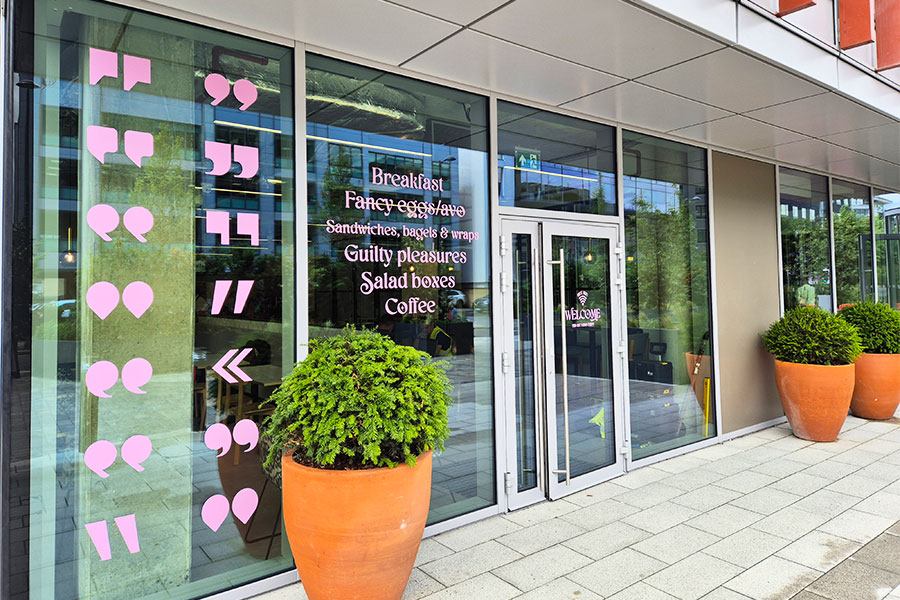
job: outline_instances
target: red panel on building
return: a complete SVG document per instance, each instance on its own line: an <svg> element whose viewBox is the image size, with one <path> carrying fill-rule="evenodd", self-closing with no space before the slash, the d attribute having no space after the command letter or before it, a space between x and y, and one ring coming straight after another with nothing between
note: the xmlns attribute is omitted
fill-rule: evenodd
<svg viewBox="0 0 900 600"><path fill-rule="evenodd" d="M815 5L817 0L779 0L779 11L777 14L778 17L782 17L792 13Z"/></svg>
<svg viewBox="0 0 900 600"><path fill-rule="evenodd" d="M884 70L900 66L900 3L896 0L875 0L875 25L878 41L876 45L877 55L877 70Z"/></svg>
<svg viewBox="0 0 900 600"><path fill-rule="evenodd" d="M839 4L840 36L840 47L845 50L875 41L874 14L874 0L840 0Z"/></svg>

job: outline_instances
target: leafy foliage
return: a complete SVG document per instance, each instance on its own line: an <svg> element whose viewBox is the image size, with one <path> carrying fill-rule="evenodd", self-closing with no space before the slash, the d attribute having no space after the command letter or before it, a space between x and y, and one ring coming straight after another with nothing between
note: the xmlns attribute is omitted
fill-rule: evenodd
<svg viewBox="0 0 900 600"><path fill-rule="evenodd" d="M762 337L766 348L779 360L785 362L820 365L840 365L853 363L862 351L861 339L855 327L846 321L818 307L798 307L787 312L780 320L773 323Z"/></svg>
<svg viewBox="0 0 900 600"><path fill-rule="evenodd" d="M839 311L838 316L857 328L861 338L864 351L875 354L900 354L900 313L887 305L871 302L846 306Z"/></svg>
<svg viewBox="0 0 900 600"><path fill-rule="evenodd" d="M442 364L428 361L426 354L409 347L400 346L379 333L346 327L340 335L310 341L310 355L297 365L270 398L275 404L274 413L266 420L267 432L273 442L265 463L267 467L281 458L282 448L295 445L295 460L326 469L359 469L396 466L402 462L415 466L416 457L432 449L443 449L443 442L449 435L447 410L451 400L448 394L450 384Z"/></svg>

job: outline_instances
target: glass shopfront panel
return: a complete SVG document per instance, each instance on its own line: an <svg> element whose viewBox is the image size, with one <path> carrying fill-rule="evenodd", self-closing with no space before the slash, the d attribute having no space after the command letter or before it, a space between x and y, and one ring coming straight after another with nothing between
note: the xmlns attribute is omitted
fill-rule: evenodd
<svg viewBox="0 0 900 600"><path fill-rule="evenodd" d="M717 435L712 364L706 150L623 130L623 186L625 210L625 237L628 337L626 348L629 366L632 458L636 460Z"/></svg>
<svg viewBox="0 0 900 600"><path fill-rule="evenodd" d="M874 190L873 202L874 212L875 247L877 268L877 283L878 301L900 309L900 193Z"/></svg>
<svg viewBox="0 0 900 600"><path fill-rule="evenodd" d="M830 247L829 241L828 188L826 177L785 168L779 170L780 190L780 203L783 298L785 311L800 306L818 306L827 311L832 311L834 306L832 294Z"/></svg>
<svg viewBox="0 0 900 600"><path fill-rule="evenodd" d="M832 207L837 299L838 306L874 299L874 274L872 258L872 224L868 186L832 179Z"/></svg>
<svg viewBox="0 0 900 600"><path fill-rule="evenodd" d="M63 3L39 0L16 6L15 107L14 225L12 347L11 417L9 504L9 596L18 599L195 598L289 569L293 564L282 531L278 480L261 469L258 424L267 412L260 404L294 361L292 50L132 10L85 0Z"/></svg>
<svg viewBox="0 0 900 600"><path fill-rule="evenodd" d="M496 503L491 359L490 270L487 146L487 98L315 55L307 55L307 162L309 222L309 337L333 335L346 325L374 328L401 344L413 346L448 364L454 404L450 409L450 435L445 450L434 458L430 524Z"/></svg>
<svg viewBox="0 0 900 600"><path fill-rule="evenodd" d="M617 216L615 185L615 128L506 102L498 101L498 130L500 206L506 206L611 216Z"/></svg>

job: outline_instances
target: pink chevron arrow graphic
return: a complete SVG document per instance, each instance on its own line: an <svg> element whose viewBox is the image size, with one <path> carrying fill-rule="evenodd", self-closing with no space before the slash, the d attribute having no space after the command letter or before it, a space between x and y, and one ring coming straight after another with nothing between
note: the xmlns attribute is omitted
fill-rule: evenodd
<svg viewBox="0 0 900 600"><path fill-rule="evenodd" d="M252 350L252 348L244 348L238 353L238 348L230 350L212 367L213 371L223 378L226 381L233 384L239 381L232 376L233 372L242 381L249 382L253 380L245 373L238 366ZM226 362L228 368L231 372L226 370Z"/></svg>

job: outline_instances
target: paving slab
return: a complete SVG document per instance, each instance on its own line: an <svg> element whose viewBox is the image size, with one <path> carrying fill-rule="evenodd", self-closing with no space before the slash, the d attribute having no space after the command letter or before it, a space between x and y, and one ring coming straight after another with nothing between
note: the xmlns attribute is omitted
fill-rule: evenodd
<svg viewBox="0 0 900 600"><path fill-rule="evenodd" d="M592 562L588 557L564 546L552 546L545 549L491 571L497 576L524 592L529 591L553 581Z"/></svg>
<svg viewBox="0 0 900 600"><path fill-rule="evenodd" d="M568 575L569 579L604 597L610 596L646 578L667 566L665 563L631 549L626 548L591 564Z"/></svg>
<svg viewBox="0 0 900 600"><path fill-rule="evenodd" d="M827 571L846 559L860 548L861 544L838 536L819 531L812 531L779 551L775 554L780 557L823 572Z"/></svg>
<svg viewBox="0 0 900 600"><path fill-rule="evenodd" d="M853 555L853 559L877 568L897 574L900 574L900 537L886 533L879 536L860 549Z"/></svg>
<svg viewBox="0 0 900 600"><path fill-rule="evenodd" d="M783 538L752 528L745 528L704 549L704 552L738 566L748 568L777 552L786 546L789 542Z"/></svg>
<svg viewBox="0 0 900 600"><path fill-rule="evenodd" d="M726 587L756 600L786 600L798 593L810 583L814 581L822 574L818 571L773 555L745 571L727 583Z"/></svg>
<svg viewBox="0 0 900 600"><path fill-rule="evenodd" d="M900 575L879 569L852 559L845 561L818 579L808 587L810 591L832 600L879 600L890 594L895 587L900 584Z"/></svg>
<svg viewBox="0 0 900 600"><path fill-rule="evenodd" d="M528 555L558 544L583 534L588 531L563 519L555 518L514 532L497 538L498 542L524 555Z"/></svg>
<svg viewBox="0 0 900 600"><path fill-rule="evenodd" d="M741 568L706 554L697 553L682 560L662 570L647 578L646 582L658 589L663 590L681 600L697 600L742 572Z"/></svg>
<svg viewBox="0 0 900 600"><path fill-rule="evenodd" d="M602 597L582 586L572 581L567 578L563 577L533 590L525 594L516 597L516 600L603 600Z"/></svg>

